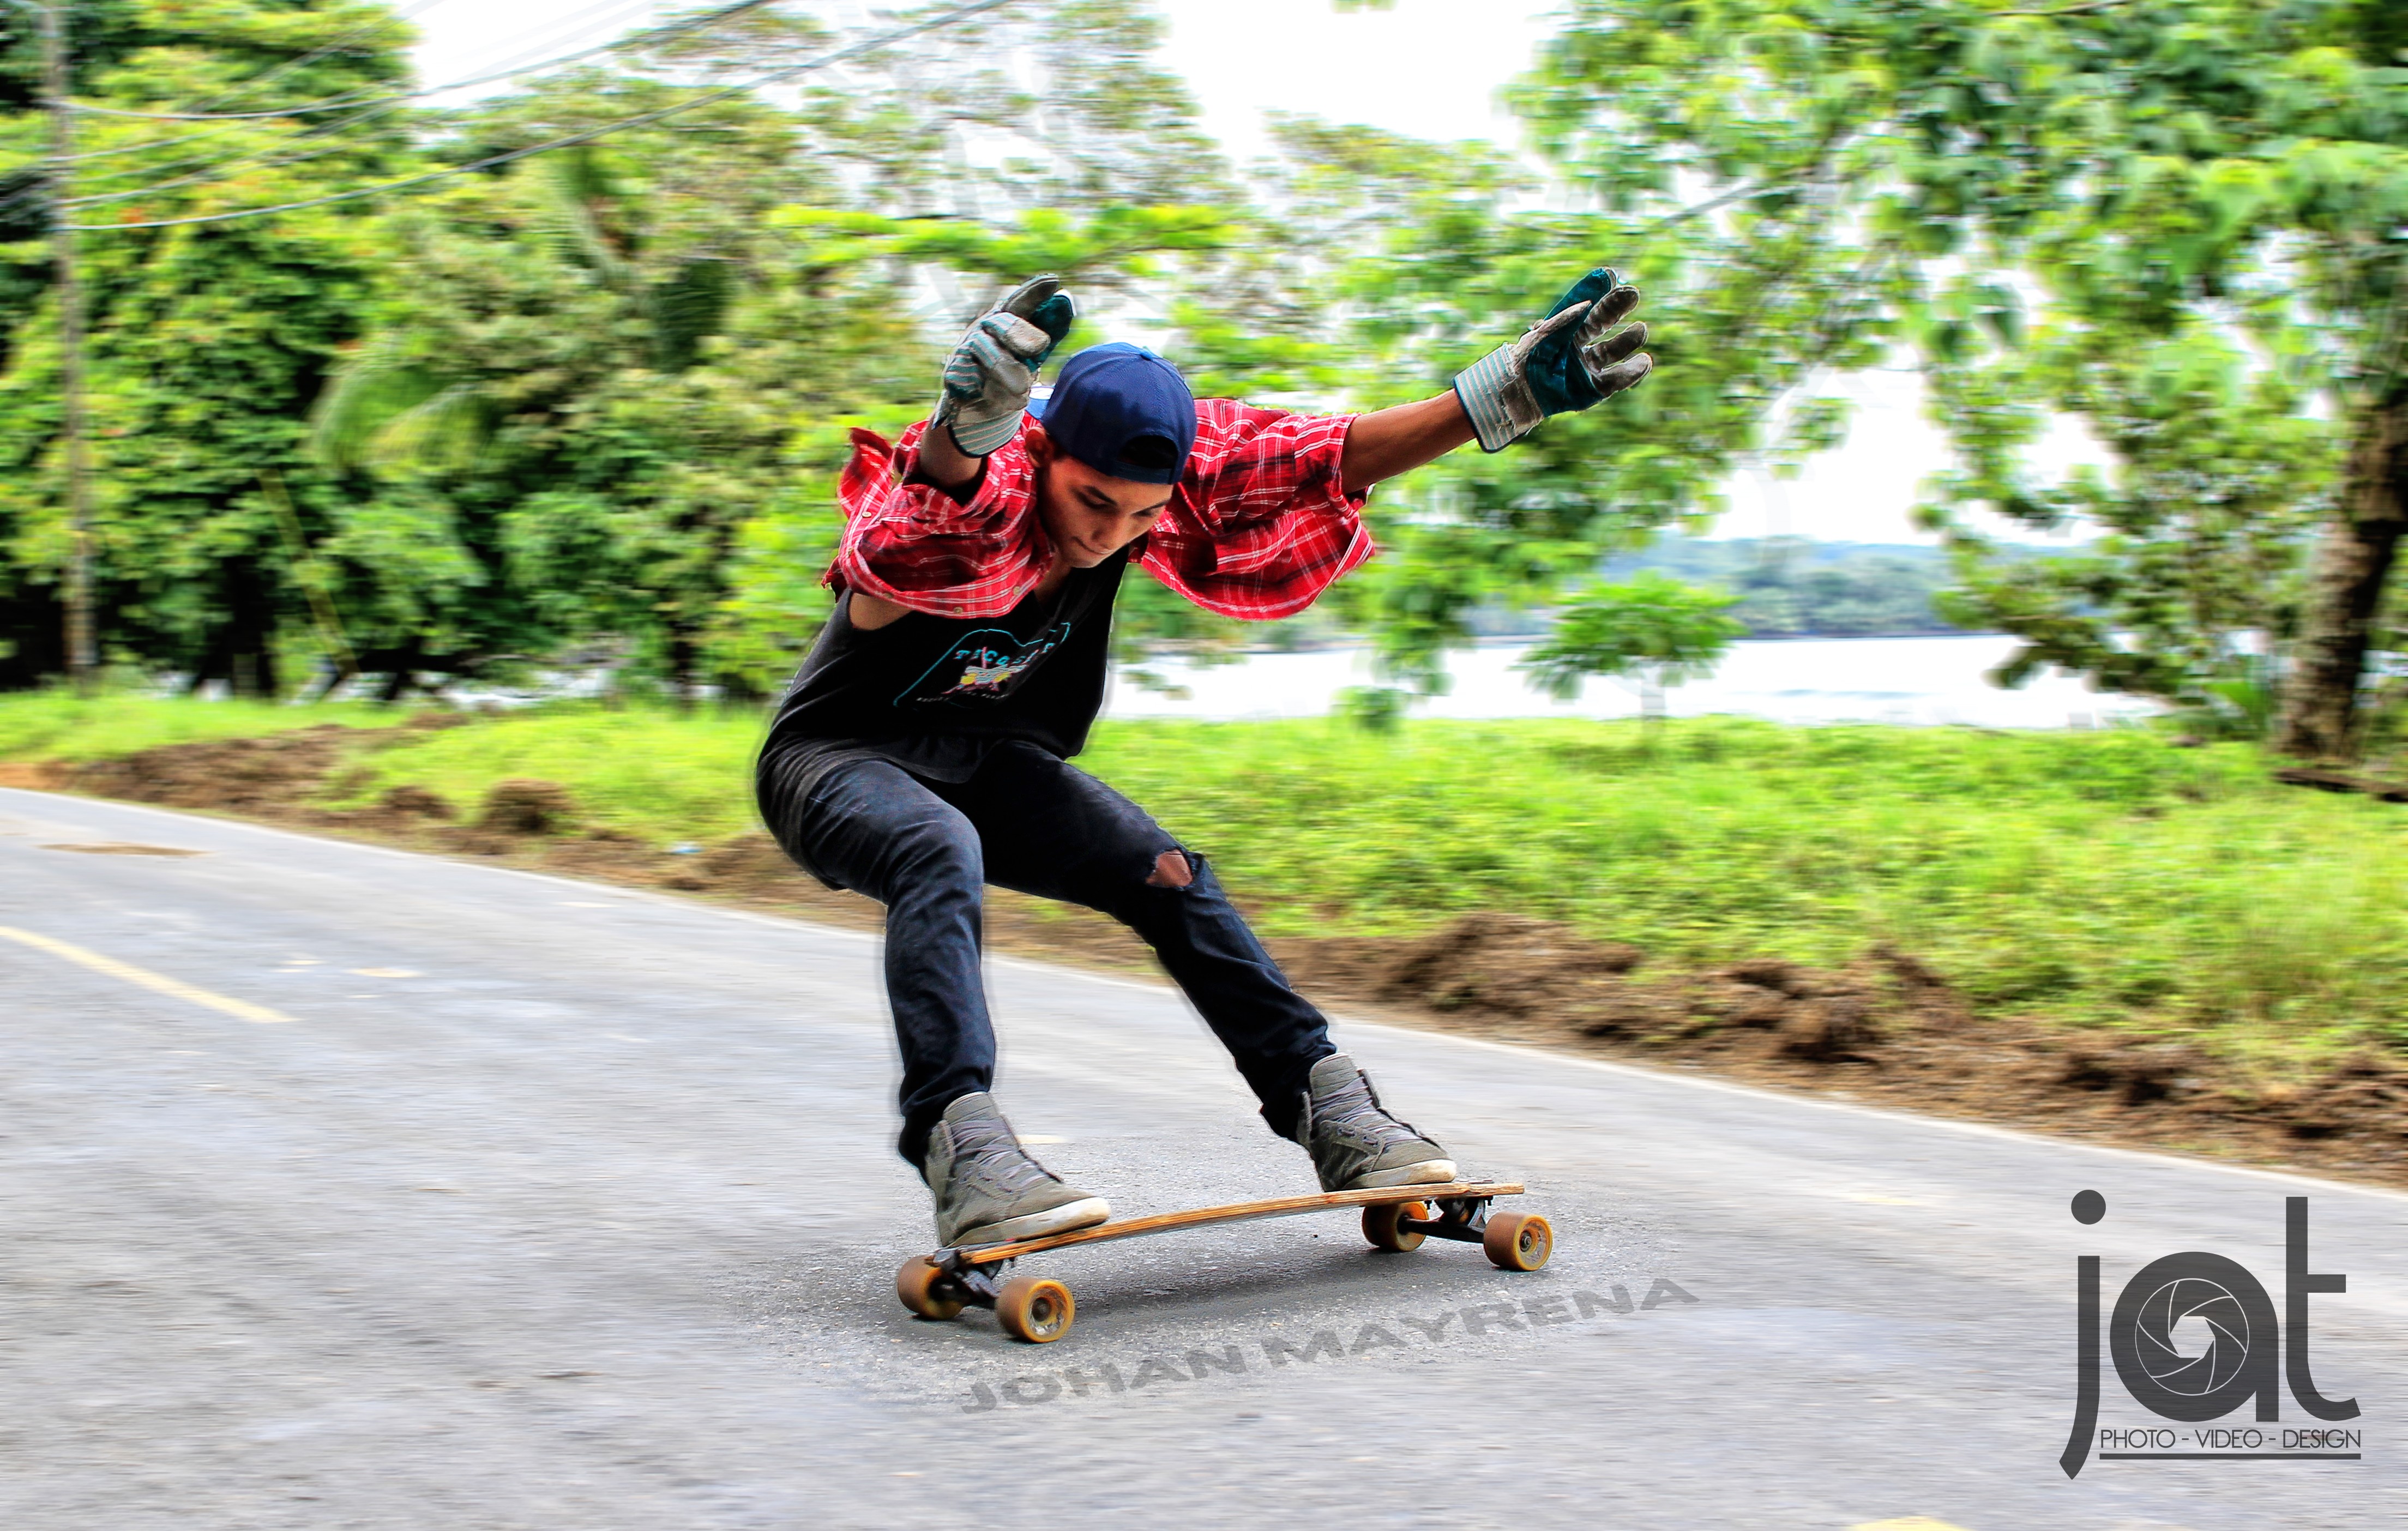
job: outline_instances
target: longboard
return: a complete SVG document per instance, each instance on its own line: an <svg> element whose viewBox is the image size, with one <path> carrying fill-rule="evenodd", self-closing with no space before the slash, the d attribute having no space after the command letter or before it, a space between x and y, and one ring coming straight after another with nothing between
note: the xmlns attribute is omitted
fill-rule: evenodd
<svg viewBox="0 0 2408 1531"><path fill-rule="evenodd" d="M1004 1272L1019 1258L1079 1245L1148 1236L1220 1223L1360 1208L1365 1237L1376 1248L1401 1252L1418 1249L1427 1238L1478 1243L1498 1268L1527 1271L1543 1267L1552 1252L1552 1225L1537 1214L1489 1214L1492 1198L1523 1194L1522 1183L1458 1180L1445 1183L1366 1189L1281 1197L1130 1219L1021 1240L946 1249L906 1260L896 1274L896 1292L905 1308L923 1318L950 1321L967 1306L991 1307L1007 1334L1030 1343L1049 1343L1068 1333L1075 1318L1075 1302L1068 1287L1056 1280L1025 1276L1006 1281Z"/></svg>

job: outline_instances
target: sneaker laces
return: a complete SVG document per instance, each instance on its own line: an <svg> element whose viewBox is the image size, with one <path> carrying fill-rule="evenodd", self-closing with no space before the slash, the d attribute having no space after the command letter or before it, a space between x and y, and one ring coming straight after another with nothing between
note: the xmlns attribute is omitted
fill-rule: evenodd
<svg viewBox="0 0 2408 1531"><path fill-rule="evenodd" d="M1014 1134L999 1123L975 1121L959 1126L958 1160L970 1175L978 1177L1008 1199L1058 1179L1025 1152Z"/></svg>
<svg viewBox="0 0 2408 1531"><path fill-rule="evenodd" d="M1381 1104L1368 1078L1358 1069L1345 1081L1321 1097L1307 1096L1313 1124L1326 1122L1334 1128L1365 1138L1383 1150L1396 1143L1428 1141L1418 1130L1390 1114Z"/></svg>

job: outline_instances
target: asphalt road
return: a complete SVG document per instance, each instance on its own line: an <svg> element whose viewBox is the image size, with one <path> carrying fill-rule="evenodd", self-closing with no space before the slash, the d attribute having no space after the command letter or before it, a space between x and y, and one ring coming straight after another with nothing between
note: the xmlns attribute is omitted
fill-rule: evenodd
<svg viewBox="0 0 2408 1531"><path fill-rule="evenodd" d="M1460 1525L1623 1527L2358 1527L2401 1524L2408 1401L2408 1198L2361 1188L2043 1139L1369 1024L1340 1026L1393 1102L1480 1173L1524 1178L1558 1233L1550 1268L1509 1277L1460 1244L1376 1255L1340 1214L1064 1251L1027 1267L1068 1281L1082 1304L1073 1335L1046 1349L1010 1342L982 1312L942 1325L910 1319L891 1295L894 1266L930 1242L924 1191L887 1148L893 1057L867 937L707 906L114 804L0 790L0 1525L15 1528L497 1527ZM2092 1460L2071 1481L2058 1467L2074 1402L2076 1258L2101 1256L2109 1302L2143 1264L2180 1250L2229 1254L2284 1302L2284 1198L2310 1197L2314 1271L2346 1273L2348 1291L2312 1298L2315 1385L2359 1401L2358 1460ZM1311 1188L1301 1153L1264 1133L1212 1041L1169 991L1031 963L996 961L992 977L1005 1045L998 1095L1044 1158L1133 1214ZM2318 1426L2286 1392L2277 1421L2182 1424L2142 1410L2108 1368L2100 1424L2266 1432ZM2068 1215L2084 1188L2109 1204L2096 1227Z"/></svg>

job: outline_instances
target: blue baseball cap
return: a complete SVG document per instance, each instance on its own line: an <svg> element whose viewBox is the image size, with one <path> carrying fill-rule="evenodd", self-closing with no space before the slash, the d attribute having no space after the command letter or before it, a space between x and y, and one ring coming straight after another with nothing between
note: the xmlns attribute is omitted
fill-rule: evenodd
<svg viewBox="0 0 2408 1531"><path fill-rule="evenodd" d="M1176 368L1156 353L1127 342L1113 342L1084 349L1065 363L1048 398L1030 400L1029 411L1042 422L1050 438L1068 455L1105 475L1154 485L1180 482L1197 431L1194 396Z"/></svg>

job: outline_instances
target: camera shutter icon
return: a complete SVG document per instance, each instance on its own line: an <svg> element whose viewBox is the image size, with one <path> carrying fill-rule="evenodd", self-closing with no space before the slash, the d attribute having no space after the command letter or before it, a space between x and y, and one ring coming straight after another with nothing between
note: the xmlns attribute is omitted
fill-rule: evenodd
<svg viewBox="0 0 2408 1531"><path fill-rule="evenodd" d="M2134 1400L2162 1417L2191 1424L2219 1419L2254 1395L2259 1422L2278 1419L2282 1348L2276 1311L2262 1285L2239 1263L2213 1253L2190 1252L2162 1257L2136 1273L2118 1297L2110 1325L2110 1349L2118 1376Z"/></svg>

